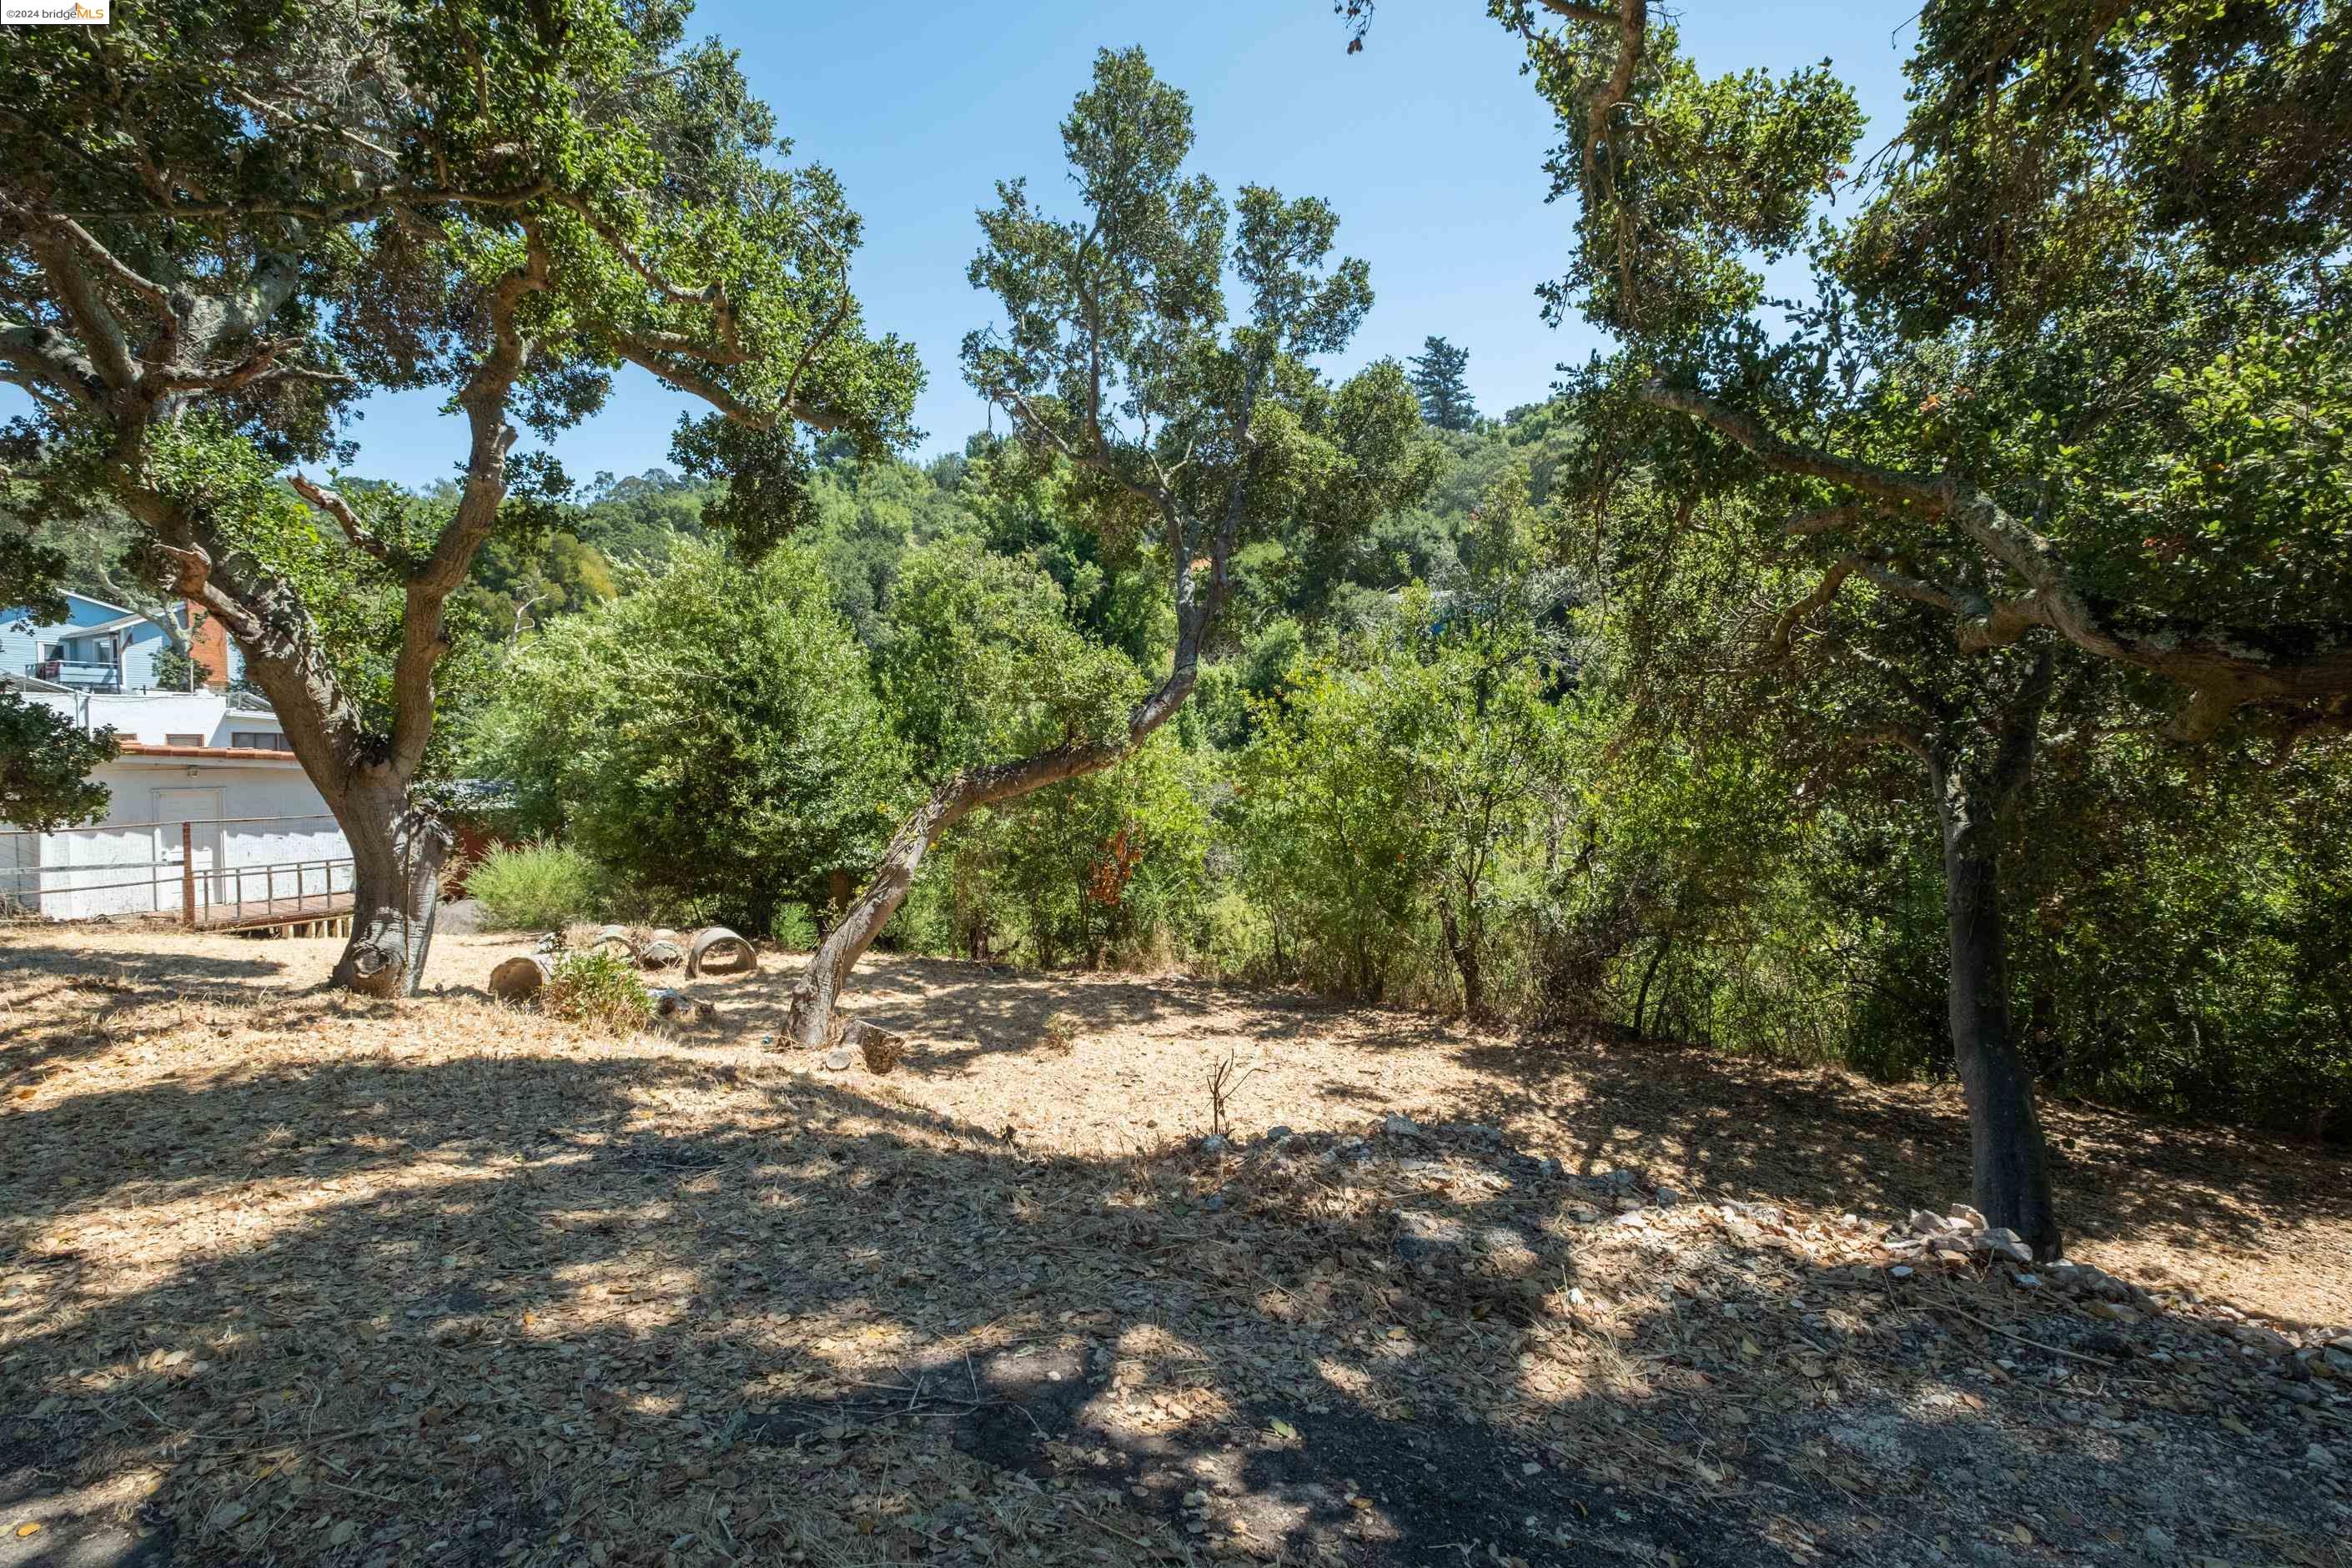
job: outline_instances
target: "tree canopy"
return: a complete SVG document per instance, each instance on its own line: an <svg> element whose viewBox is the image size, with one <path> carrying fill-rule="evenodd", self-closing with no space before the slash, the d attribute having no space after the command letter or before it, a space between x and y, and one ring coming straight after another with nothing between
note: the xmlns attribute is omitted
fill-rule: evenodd
<svg viewBox="0 0 2352 1568"><path fill-rule="evenodd" d="M687 41L685 7L484 0L414 8L349 0L236 0L230 5L142 6L103 29L21 29L0 53L0 112L19 152L0 179L8 265L0 282L0 363L37 410L11 431L10 465L39 475L43 521L104 498L140 524L149 574L219 618L352 842L362 910L339 976L373 989L414 985L444 834L408 797L432 742L436 671L451 642L444 609L494 531L540 528L565 481L544 459L514 456L518 420L544 436L598 408L618 366L634 363L710 405L677 431L679 461L729 481L706 517L756 552L805 518L813 457L801 427L836 432L870 455L903 439L920 367L909 345L866 333L845 273L860 225L829 171L777 162L789 150L723 47ZM439 387L466 423L463 477L448 507L382 506L297 474L298 502L274 482L280 467L334 461L343 414L373 390ZM322 605L287 562L331 553L386 577L400 604L387 705L374 711L346 687L321 637Z"/></svg>
<svg viewBox="0 0 2352 1568"><path fill-rule="evenodd" d="M1442 429L1459 431L1469 429L1476 419L1476 409L1467 388L1466 371L1470 351L1455 346L1441 336L1427 337L1423 353L1409 360L1411 382L1426 421Z"/></svg>
<svg viewBox="0 0 2352 1568"><path fill-rule="evenodd" d="M1884 742L1916 758L1943 826L1952 1030L1977 1121L1979 1202L2046 1250L2057 1246L2027 1066L2012 1036L2001 884L2013 877L2038 749L2147 727L2178 741L2265 742L2277 760L2306 734L2352 728L2352 579L2345 578L2340 342L2342 123L2324 131L2341 8L2288 4L2111 12L2057 3L2003 16L1953 4L1922 12L1909 121L1888 149L1857 164L1858 111L1829 68L1703 79L1643 0L1607 6L1498 4L1565 135L1549 165L1555 191L1578 200L1576 245L1547 307L1579 310L1622 342L1570 376L1584 444L1574 466L1597 570L1647 561L1619 612L1653 657L1633 676L1652 711L1697 733L1763 707L1818 788L1855 774L1854 747ZM1802 251L1815 277L1811 296L1768 309L1759 261ZM1818 198L1843 186L1860 193L1844 221L1809 229ZM2258 132L2252 94L2280 94L2280 121ZM2236 155L2249 177L2223 191L2211 172Z"/></svg>

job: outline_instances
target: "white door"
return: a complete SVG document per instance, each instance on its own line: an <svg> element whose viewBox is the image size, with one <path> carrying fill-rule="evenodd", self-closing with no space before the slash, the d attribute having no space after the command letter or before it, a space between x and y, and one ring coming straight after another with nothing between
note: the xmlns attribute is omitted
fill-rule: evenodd
<svg viewBox="0 0 2352 1568"><path fill-rule="evenodd" d="M174 913L183 907L183 842L194 859L196 913L201 921L214 906L232 900L222 872L221 790L216 787L159 789L152 791L156 844L158 910ZM181 824L190 825L184 841Z"/></svg>

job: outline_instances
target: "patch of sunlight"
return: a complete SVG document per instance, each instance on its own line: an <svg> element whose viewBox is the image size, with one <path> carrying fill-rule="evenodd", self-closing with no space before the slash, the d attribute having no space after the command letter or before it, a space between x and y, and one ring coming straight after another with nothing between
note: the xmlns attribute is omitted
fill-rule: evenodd
<svg viewBox="0 0 2352 1568"><path fill-rule="evenodd" d="M1316 1363L1316 1370L1327 1384L1358 1403L1370 1403L1374 1389L1373 1378L1362 1369L1328 1358L1319 1358Z"/></svg>
<svg viewBox="0 0 2352 1568"><path fill-rule="evenodd" d="M448 1164L425 1163L323 1184L306 1179L248 1183L127 1205L117 1192L106 1211L58 1225L35 1239L38 1249L77 1249L108 1263L82 1290L92 1302L133 1297L184 1266L234 1267L236 1258L255 1253L318 1222L318 1210L340 1206L335 1198L378 1207L404 1194L429 1194L432 1207L455 1212L445 1194L453 1187L485 1185L500 1179L497 1173Z"/></svg>

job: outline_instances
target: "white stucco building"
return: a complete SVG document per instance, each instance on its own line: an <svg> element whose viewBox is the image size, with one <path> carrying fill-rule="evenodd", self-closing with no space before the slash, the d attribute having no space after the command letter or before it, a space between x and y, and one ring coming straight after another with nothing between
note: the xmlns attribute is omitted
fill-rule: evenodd
<svg viewBox="0 0 2352 1568"><path fill-rule="evenodd" d="M121 754L91 774L112 796L103 823L44 834L0 828L0 911L64 920L145 915L184 918L192 911L205 925L247 923L325 903L352 885L348 844L266 707L231 694L225 682L181 692L72 689L39 679L0 670L0 680L24 698L68 714L87 730L113 729Z"/></svg>

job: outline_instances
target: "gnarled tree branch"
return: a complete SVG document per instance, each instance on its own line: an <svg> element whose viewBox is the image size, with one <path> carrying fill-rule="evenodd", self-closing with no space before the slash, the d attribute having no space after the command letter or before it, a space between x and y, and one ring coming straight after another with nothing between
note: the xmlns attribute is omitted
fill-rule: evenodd
<svg viewBox="0 0 2352 1568"><path fill-rule="evenodd" d="M2189 699L2167 728L2175 740L2208 739L2235 710L2250 703L2327 701L2352 694L2352 626L2239 628L2100 603L2077 589L2062 551L2052 541L2005 510L1985 490L1954 476L1911 473L1838 456L1783 439L1752 416L1696 391L1652 382L1642 395L1652 405L1690 416L1735 442L1774 471L1818 479L1885 501L1903 504L1955 527L2025 590L2009 597L1956 596L1946 607L1955 616L1958 645L1966 652L2013 644L2035 627L2047 628L2093 655L2149 670L2189 689Z"/></svg>

